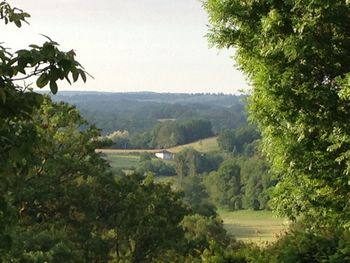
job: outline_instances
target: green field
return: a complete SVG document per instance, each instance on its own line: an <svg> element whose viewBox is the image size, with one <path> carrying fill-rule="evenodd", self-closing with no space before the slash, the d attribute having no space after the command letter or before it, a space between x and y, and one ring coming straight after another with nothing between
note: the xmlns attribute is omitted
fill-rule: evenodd
<svg viewBox="0 0 350 263"><path fill-rule="evenodd" d="M198 151L203 153L210 152L216 152L220 150L217 141L217 137L210 137L212 138L208 138L204 139L191 143L174 147L166 149L170 152L175 153L179 152L184 149L187 148L193 148ZM133 155L146 152L149 153L155 153L161 151L160 149L96 149L96 152L103 153L109 155L118 155L122 154L127 155Z"/></svg>
<svg viewBox="0 0 350 263"><path fill-rule="evenodd" d="M128 170L132 168L136 168L139 164L140 157L139 156L140 153L153 153L153 154L161 150L158 149L96 149L96 152L101 153L105 156L106 159L110 164L113 169L121 169ZM167 149L169 151L173 153L177 153L186 148L190 148L191 147L200 152L206 153L207 152L215 152L219 151L219 149L217 141L217 137L212 137L205 139L201 140L188 144L178 146ZM175 161L169 160L164 161L171 164Z"/></svg>
<svg viewBox="0 0 350 263"><path fill-rule="evenodd" d="M112 169L123 169L127 170L130 169L135 168L139 165L139 161L140 159L139 155L123 154L106 154L107 157L106 158L110 165L111 165Z"/></svg>
<svg viewBox="0 0 350 263"><path fill-rule="evenodd" d="M212 138L208 138L204 139L191 143L174 147L168 149L168 151L175 153L179 152L185 148L193 148L198 151L201 152L205 153L208 152L216 152L220 150L217 141L217 137L210 137Z"/></svg>
<svg viewBox="0 0 350 263"><path fill-rule="evenodd" d="M238 211L230 212L223 210L219 210L219 216L223 219L225 228L229 233L233 235L239 240L246 242L251 242L255 243L259 245L263 245L267 242L271 242L275 241L280 233L287 229L288 225L288 221L285 219L276 217L272 212L268 211L260 211L242 210Z"/></svg>

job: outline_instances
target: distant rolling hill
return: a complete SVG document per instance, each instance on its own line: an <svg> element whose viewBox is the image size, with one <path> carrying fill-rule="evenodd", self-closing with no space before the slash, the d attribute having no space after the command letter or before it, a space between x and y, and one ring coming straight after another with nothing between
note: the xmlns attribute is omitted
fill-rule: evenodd
<svg viewBox="0 0 350 263"><path fill-rule="evenodd" d="M118 130L126 130L131 134L147 131L152 129L160 120L181 120L198 119L209 120L212 125L214 134L225 128L236 128L246 123L245 100L247 96L240 96L220 94L187 94L165 93L141 92L114 93L108 92L91 92L69 91L61 91L56 95L51 97L56 101L64 101L74 105L79 109L84 118L101 129L103 135Z"/></svg>

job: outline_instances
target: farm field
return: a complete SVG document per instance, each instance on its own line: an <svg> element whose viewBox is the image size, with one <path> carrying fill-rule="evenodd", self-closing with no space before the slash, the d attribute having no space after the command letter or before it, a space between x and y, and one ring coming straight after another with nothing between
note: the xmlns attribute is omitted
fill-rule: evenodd
<svg viewBox="0 0 350 263"><path fill-rule="evenodd" d="M138 154L145 153L155 153L161 151L160 149L96 149L95 152L104 154L106 159L114 170L121 169L128 170L136 167L139 165L140 155ZM215 152L219 151L219 147L217 141L217 137L213 137L204 139L188 144L178 146L166 149L173 153L177 153L186 148L190 148L191 147L200 152L206 153L207 152ZM164 161L168 163L172 163L174 162L171 160Z"/></svg>
<svg viewBox="0 0 350 263"><path fill-rule="evenodd" d="M282 232L288 228L288 222L286 219L277 217L270 211L257 211L245 210L235 211L231 212L223 210L218 211L220 217L223 219L225 229L231 234L235 236L239 240L246 242L251 242L255 243L259 245L263 245L268 242L272 242L276 240L278 235Z"/></svg>
<svg viewBox="0 0 350 263"><path fill-rule="evenodd" d="M112 155L115 154L115 155L120 154L120 155L125 154L123 155L129 154L133 155L143 153L155 153L161 151L161 149L96 149L95 152L99 153L103 153L108 155Z"/></svg>
<svg viewBox="0 0 350 263"><path fill-rule="evenodd" d="M105 158L109 163L111 165L112 169L119 170L117 169L130 170L138 167L140 163L140 157L139 153L124 153L126 154L120 153L108 153L110 154L105 154ZM162 161L168 164L173 165L174 165L174 161L172 160L164 160ZM164 177L167 178L167 176Z"/></svg>
<svg viewBox="0 0 350 263"><path fill-rule="evenodd" d="M113 170L124 169L126 170L137 167L139 165L139 161L140 159L139 155L125 154L106 154L106 159L109 163L111 166Z"/></svg>
<svg viewBox="0 0 350 263"><path fill-rule="evenodd" d="M205 153L208 152L216 152L220 150L217 141L217 137L210 137L212 138L208 138L204 139L191 143L174 147L168 149L168 151L175 153L179 152L185 148L193 148L198 151L201 152Z"/></svg>
<svg viewBox="0 0 350 263"><path fill-rule="evenodd" d="M174 153L180 152L182 150L186 148L193 148L198 151L203 153L210 152L214 152L219 151L219 147L217 141L217 137L210 137L212 138L208 138L200 140L195 142L166 149L168 151ZM151 153L155 153L160 151L163 149L96 149L96 152L101 153L108 154L106 155L121 154L128 154Z"/></svg>

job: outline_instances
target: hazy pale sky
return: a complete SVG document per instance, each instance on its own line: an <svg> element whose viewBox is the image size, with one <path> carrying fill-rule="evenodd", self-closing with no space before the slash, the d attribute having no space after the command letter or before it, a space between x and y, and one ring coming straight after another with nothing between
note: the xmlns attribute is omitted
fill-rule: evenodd
<svg viewBox="0 0 350 263"><path fill-rule="evenodd" d="M45 0L7 0L10 4L23 9L31 14L30 25L25 25L18 29L13 25L7 26L0 24L1 36L0 42L14 50L26 47L30 44L41 43L46 40L39 34L47 35L59 43L62 49L67 51L73 48L77 54L77 59L95 79L88 79L87 83L78 82L71 86L63 82L58 86L62 90L113 91L117 92L136 91L177 92L212 92L235 93L239 90L246 89L248 85L243 76L234 66L235 62L231 58L233 51L217 50L213 48L209 49L206 37L208 20L206 13L203 9L199 0L58 0L51 1Z"/></svg>

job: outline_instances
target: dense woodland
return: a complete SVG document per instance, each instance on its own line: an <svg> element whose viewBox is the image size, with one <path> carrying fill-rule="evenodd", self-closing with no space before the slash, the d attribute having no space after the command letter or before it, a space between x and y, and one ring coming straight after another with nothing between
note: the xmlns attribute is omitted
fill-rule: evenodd
<svg viewBox="0 0 350 263"><path fill-rule="evenodd" d="M87 119L89 123L96 125L104 136L101 140L101 147L107 147L123 149L142 148L166 148L191 142L213 136L224 129L232 129L246 125L247 119L245 107L247 96L239 96L219 94L196 94L146 93L142 92L138 93L63 92L52 98L57 101L64 101L75 105L80 111L83 117Z"/></svg>
<svg viewBox="0 0 350 263"><path fill-rule="evenodd" d="M89 121L89 123L94 124L101 129L103 135L117 131L128 131L131 135L150 130L161 121L170 120L203 120L210 121L214 134L225 128L235 128L246 122L245 100L246 96L239 96L219 94L180 94L140 92L134 93L112 93L90 92L61 92L52 98L56 101L64 101L74 105L79 109L83 117Z"/></svg>
<svg viewBox="0 0 350 263"><path fill-rule="evenodd" d="M213 96L204 94L188 96L196 103L173 104L172 113L160 115L148 126L139 121L138 113L130 126L121 118L118 125L110 111L94 119L82 107L83 117L77 108L64 102L53 102L51 98L21 84L35 76L35 86L41 88L48 86L53 94L58 92L57 80L76 82L79 78L86 82L88 74L76 59L74 51L60 51L58 43L48 38L45 43L13 52L1 45L0 52L0 262L350 262L349 159L349 121L350 38L349 21L350 7L348 1L228 1L208 0L203 2L211 21L209 40L218 47L237 48L237 63L251 80L254 88L248 103L251 116L257 125L246 125L242 104L225 104L227 97L218 95L222 104L214 114L222 115L215 124L214 117L197 116L194 112L210 115L207 110L210 104L199 105L198 99L202 97L209 101ZM142 133L159 129L178 131L179 135L194 123L213 127L222 150L218 153L203 154L187 148L175 156L173 171L148 156L143 156L144 167L133 173L116 172L94 149L101 144L101 132L84 118L108 132L117 131L124 133ZM221 219L217 217L216 206L231 209L274 209L294 222L276 242L263 247L238 242L225 231ZM0 1L0 20L21 27L31 15L12 7L6 1ZM166 183L155 183L154 176L158 170L178 175L178 188ZM168 108L161 100L175 95L178 101L187 100L185 95L158 94L152 104ZM173 113L178 106L193 115L183 118ZM150 101L142 102L137 94L127 94L138 99L139 110ZM234 123L226 122L233 112ZM104 126L96 120L106 120L108 125ZM177 119L162 123L158 119ZM128 112L126 104L124 110L114 112ZM80 108L77 101L70 101Z"/></svg>

